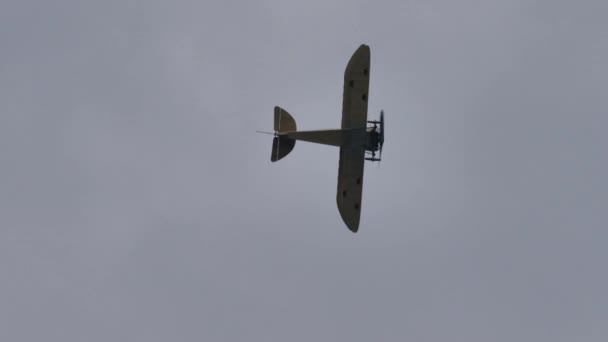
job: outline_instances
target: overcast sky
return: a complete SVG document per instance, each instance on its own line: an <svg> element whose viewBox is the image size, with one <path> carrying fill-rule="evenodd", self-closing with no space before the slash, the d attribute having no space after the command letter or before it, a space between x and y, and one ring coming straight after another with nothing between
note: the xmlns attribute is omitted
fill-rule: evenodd
<svg viewBox="0 0 608 342"><path fill-rule="evenodd" d="M608 4L605 0L401 1L155 1L19 1L0 1L0 341L606 341L608 337L608 153L608 38ZM371 47L369 118L385 109L387 133L382 165L366 164L361 224L357 235L347 230L335 206L338 148L299 142L292 153L279 163L270 163L272 139L254 130L272 130L273 107L278 104L292 113L300 129L335 128L340 126L344 67L352 54L363 42Z"/></svg>

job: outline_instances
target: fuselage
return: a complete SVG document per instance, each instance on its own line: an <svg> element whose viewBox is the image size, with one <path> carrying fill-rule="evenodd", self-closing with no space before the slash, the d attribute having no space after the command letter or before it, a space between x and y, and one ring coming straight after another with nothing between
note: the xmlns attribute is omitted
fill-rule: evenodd
<svg viewBox="0 0 608 342"><path fill-rule="evenodd" d="M380 134L378 130L374 127L368 127L366 133L366 141L365 148L367 151L371 151L374 152L379 150L380 140Z"/></svg>

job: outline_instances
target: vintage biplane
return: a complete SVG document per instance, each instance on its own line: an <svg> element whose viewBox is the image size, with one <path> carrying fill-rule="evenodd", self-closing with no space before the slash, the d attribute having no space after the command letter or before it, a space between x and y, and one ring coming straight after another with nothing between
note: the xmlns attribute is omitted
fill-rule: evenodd
<svg viewBox="0 0 608 342"><path fill-rule="evenodd" d="M368 45L361 45L352 56L347 65L344 76L344 82L342 120L340 129L330 129L306 131L298 131L294 118L286 111L278 106L274 108L274 135L272 148L271 161L275 162L283 158L293 150L296 140L336 146L340 147L337 194L337 205L343 221L352 232L358 232L362 202L362 191L365 160L376 162L380 162L384 140L384 118L383 111L380 112L380 119L376 121L367 121L370 68L370 50Z"/></svg>

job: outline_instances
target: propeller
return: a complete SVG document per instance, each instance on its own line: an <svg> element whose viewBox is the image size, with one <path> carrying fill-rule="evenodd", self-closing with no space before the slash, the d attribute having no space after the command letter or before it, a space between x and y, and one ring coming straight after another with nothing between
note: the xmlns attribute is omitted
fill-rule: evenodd
<svg viewBox="0 0 608 342"><path fill-rule="evenodd" d="M384 112L385 111L381 110L380 115L380 123L379 142L379 159L382 160L382 149L384 141Z"/></svg>

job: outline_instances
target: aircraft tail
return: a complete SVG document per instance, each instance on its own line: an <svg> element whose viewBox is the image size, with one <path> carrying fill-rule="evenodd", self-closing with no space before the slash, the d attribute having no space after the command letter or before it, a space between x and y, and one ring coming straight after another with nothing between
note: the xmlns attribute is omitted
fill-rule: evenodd
<svg viewBox="0 0 608 342"><path fill-rule="evenodd" d="M277 161L283 158L291 152L295 146L295 140L285 135L280 135L280 133L293 132L297 131L296 123L292 116L285 110L275 105L274 112L274 125L275 135L273 142L271 160L273 162Z"/></svg>

